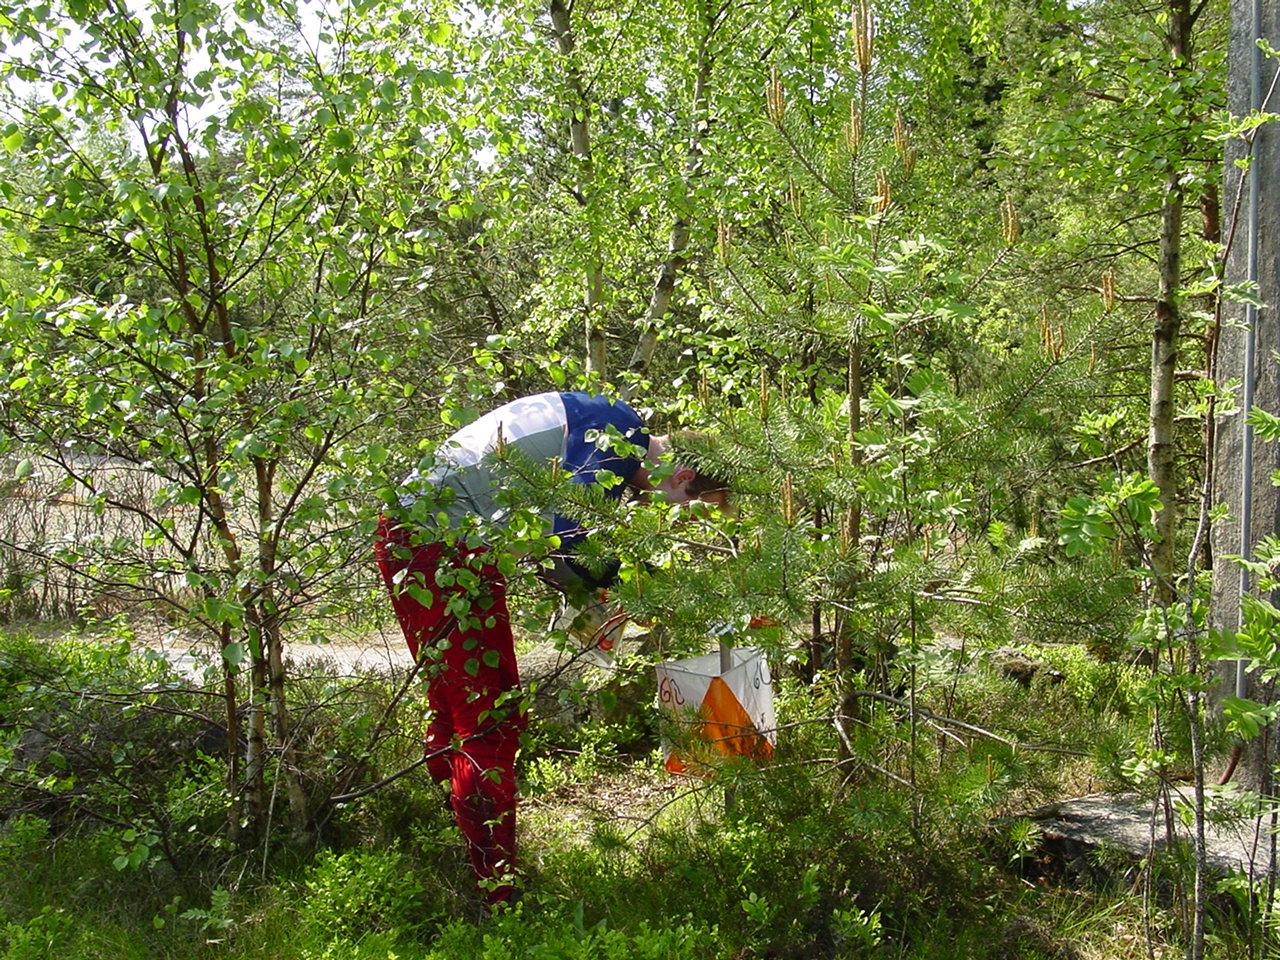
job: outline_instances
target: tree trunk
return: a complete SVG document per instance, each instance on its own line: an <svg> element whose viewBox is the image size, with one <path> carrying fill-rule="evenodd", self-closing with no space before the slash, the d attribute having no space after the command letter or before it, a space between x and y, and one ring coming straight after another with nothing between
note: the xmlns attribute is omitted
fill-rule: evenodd
<svg viewBox="0 0 1280 960"><path fill-rule="evenodd" d="M1181 322L1179 298L1182 262L1182 233L1185 199L1182 177L1189 143L1183 142L1177 156L1172 156L1161 209L1158 268L1159 278L1152 343L1150 387L1148 469L1152 482L1158 487L1163 506L1154 519L1155 534L1150 550L1154 602L1162 614L1160 621L1167 625L1177 599L1176 538L1179 509L1175 427L1176 402L1174 392ZM1204 832L1204 785L1201 694L1193 688L1181 702L1188 713L1196 794L1195 825L1195 863L1188 956L1189 960L1201 960L1204 951L1205 863ZM1186 73L1189 63L1192 20L1189 0L1167 0L1170 80L1176 80ZM1199 646L1195 637L1188 638L1188 675L1199 680ZM1172 651L1174 637L1166 635L1156 649L1166 645ZM1153 723L1159 728L1161 708L1157 705Z"/></svg>
<svg viewBox="0 0 1280 960"><path fill-rule="evenodd" d="M265 785L267 742L266 713L267 709L268 665L263 649L262 637L257 627L250 627L248 631L248 644L250 656L250 693L247 715L247 741L245 751L243 798L243 816L248 821L244 839L252 843L261 841L266 820L267 800Z"/></svg>
<svg viewBox="0 0 1280 960"><path fill-rule="evenodd" d="M262 579L262 589L254 605L258 618L268 666L268 699L272 721L272 730L280 755L280 775L285 784L290 814L290 823L295 839L304 838L310 818L307 794L301 782L286 697L286 672L284 664L283 638L280 628L279 613L275 595L277 527L278 522L274 502L276 461L256 457L255 464L259 520L258 538L259 572Z"/></svg>
<svg viewBox="0 0 1280 960"><path fill-rule="evenodd" d="M239 694L235 668L223 657L219 656L223 682L223 696L226 720L226 795L229 799L227 814L227 839L234 849L241 844L240 758L241 725L239 711ZM219 638L219 653L231 643L230 625L224 624L221 628Z"/></svg>
<svg viewBox="0 0 1280 960"><path fill-rule="evenodd" d="M646 373L656 348L659 336L659 323L668 311L679 272L684 262L684 254L690 235L688 222L684 216L679 216L673 225L670 236L668 257L661 266L646 314L641 335L628 364L628 369L638 379ZM624 386L621 393L622 399L629 400L634 390L634 380Z"/></svg>
<svg viewBox="0 0 1280 960"><path fill-rule="evenodd" d="M594 193L592 151L588 113L590 106L585 85L574 57L575 43L569 9L562 0L551 0L549 9L552 31L558 50L565 62L565 75L575 100L570 106L570 148L581 164L581 180L579 186L579 201L589 207ZM603 379L607 372L607 346L604 326L600 324L599 304L603 294L603 267L597 246L593 243L585 270L584 310L585 314L585 359L587 372Z"/></svg>
<svg viewBox="0 0 1280 960"><path fill-rule="evenodd" d="M1150 547L1150 560L1154 578L1155 602L1164 609L1175 601L1175 536L1178 507L1174 422L1176 409L1174 391L1181 317L1177 297L1181 267L1181 235L1184 203L1178 168L1167 179L1161 217L1159 257L1159 288L1152 339L1148 465L1150 477L1159 489L1164 509L1157 513L1155 523L1157 537Z"/></svg>
<svg viewBox="0 0 1280 960"><path fill-rule="evenodd" d="M1280 327L1276 323L1275 304L1280 301L1280 207L1275 198L1275 184L1280 183L1280 129L1264 123L1251 138L1238 138L1228 142L1222 195L1224 232L1227 239L1225 278L1228 287L1254 281L1260 308L1223 297L1214 373L1217 385L1240 381L1234 396L1236 410L1222 413L1216 423L1213 503L1226 503L1230 516L1213 527L1214 570L1211 620L1218 629L1232 631L1239 625L1241 594L1254 589L1246 574L1224 558L1249 554L1259 539L1280 529L1280 489L1271 484L1271 475L1280 468L1280 443L1254 443L1243 409L1255 396L1273 412L1280 389L1280 367L1274 359L1280 349ZM1275 62L1262 56L1255 43L1256 36L1280 46L1280 5L1232 0L1228 95L1231 114L1242 117L1254 109L1275 111L1276 103L1264 101L1276 71ZM1244 786L1258 787L1277 760L1274 735L1259 737L1247 745L1235 779ZM1264 694L1230 663L1224 663L1216 694L1222 697L1237 692L1261 701ZM1236 163L1252 157L1247 172Z"/></svg>
<svg viewBox="0 0 1280 960"><path fill-rule="evenodd" d="M692 211L686 210L676 216L670 232L667 258L660 267L639 340L628 363L628 369L637 379L647 372L658 342L659 324L669 309L678 275L685 262L684 255L689 242ZM685 178L687 187L700 178L702 170L702 144L709 125L707 106L713 62L710 49L714 33L717 28L716 13L705 4L703 8L704 29L698 49L692 115L695 119L696 127L689 149ZM635 385L634 381L623 387L623 399L629 399ZM686 196L691 196L693 191L686 189Z"/></svg>
<svg viewBox="0 0 1280 960"><path fill-rule="evenodd" d="M307 794L302 784L290 716L286 699L286 673L283 657L283 637L280 630L278 617L274 611L264 614L262 630L267 655L269 674L269 699L274 737L280 752L281 764L280 775L284 782L287 795L291 829L295 840L305 840L311 818ZM264 605L275 605L269 594L263 598Z"/></svg>
<svg viewBox="0 0 1280 960"><path fill-rule="evenodd" d="M1170 157L1171 169L1166 181L1161 212L1159 251L1159 283L1152 340L1148 469L1152 481L1159 489L1164 509L1158 513L1155 522L1156 538L1150 549L1155 601L1163 609L1175 601L1175 535L1178 516L1178 507L1174 421L1176 411L1174 389L1181 318L1178 296L1181 279L1184 190L1181 182L1183 157ZM1191 20L1189 0L1171 0L1168 4L1170 73L1173 78L1185 72L1189 55Z"/></svg>

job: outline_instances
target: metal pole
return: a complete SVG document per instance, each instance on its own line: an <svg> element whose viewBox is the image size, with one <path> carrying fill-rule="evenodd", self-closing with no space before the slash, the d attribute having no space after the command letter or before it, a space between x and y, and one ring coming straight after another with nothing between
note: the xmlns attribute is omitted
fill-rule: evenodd
<svg viewBox="0 0 1280 960"><path fill-rule="evenodd" d="M722 676L726 675L732 667L732 653L733 647L731 641L732 633L726 632L721 635L719 642L719 668ZM726 786L724 794L724 809L727 814L732 811L736 802L736 789L732 786Z"/></svg>

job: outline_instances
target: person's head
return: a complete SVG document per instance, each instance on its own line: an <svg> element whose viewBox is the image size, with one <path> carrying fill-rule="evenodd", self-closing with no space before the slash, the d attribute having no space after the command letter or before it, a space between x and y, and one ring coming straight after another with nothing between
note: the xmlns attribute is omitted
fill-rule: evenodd
<svg viewBox="0 0 1280 960"><path fill-rule="evenodd" d="M701 455L707 448L709 441L707 435L695 431L679 430L660 439L665 451L669 453L674 466L669 476L653 484L654 489L662 492L668 503L682 503L691 500L698 500L714 505L723 510L728 507L730 487L726 479L705 465L705 457ZM689 466L691 462L701 463L699 467Z"/></svg>

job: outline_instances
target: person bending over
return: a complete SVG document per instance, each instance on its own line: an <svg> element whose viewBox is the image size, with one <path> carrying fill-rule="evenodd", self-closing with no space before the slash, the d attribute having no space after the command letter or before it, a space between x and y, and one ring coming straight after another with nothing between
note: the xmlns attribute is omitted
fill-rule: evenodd
<svg viewBox="0 0 1280 960"><path fill-rule="evenodd" d="M685 464L657 472L659 458L668 452L666 437L650 437L640 417L624 402L581 392L548 392L508 402L453 434L420 469L412 472L397 490L399 508L382 516L374 553L410 652L426 671L431 718L426 734L427 766L434 779L451 783L450 804L464 836L477 882L491 904L513 899L516 863L514 758L525 722L503 573L513 562L496 542L516 511L520 470L550 465L578 484L600 484L610 498L661 492L667 504L697 499L724 507L725 485ZM572 547L588 534L579 523L560 515L549 516L550 530L560 541L556 567L564 574Z"/></svg>

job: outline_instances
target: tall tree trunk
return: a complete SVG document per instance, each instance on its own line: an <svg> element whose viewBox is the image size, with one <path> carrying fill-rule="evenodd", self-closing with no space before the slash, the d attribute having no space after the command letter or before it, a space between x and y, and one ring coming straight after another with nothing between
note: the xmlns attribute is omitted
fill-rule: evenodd
<svg viewBox="0 0 1280 960"><path fill-rule="evenodd" d="M1274 413L1280 390L1280 365L1273 359L1280 351L1280 330L1274 309L1280 301L1280 206L1275 197L1280 180L1280 131L1272 124L1262 124L1253 134L1228 141L1222 197L1226 249L1225 280L1229 287L1255 281L1260 308L1224 297L1213 375L1220 387L1235 380L1251 388L1250 394ZM1213 502L1227 504L1230 518L1213 526L1214 565L1212 620L1217 628L1232 632L1239 626L1241 595L1254 589L1247 575L1224 557L1250 555L1258 539L1280 529L1280 489L1271 484L1271 477L1280 467L1280 443L1254 443L1242 408L1221 414L1216 422ZM1256 110L1275 112L1277 103L1268 99L1276 73L1276 61L1263 57L1254 40L1259 38L1280 46L1280 5L1252 0L1232 0L1228 96L1231 113L1238 118ZM1274 736L1263 736L1246 745L1235 780L1251 788L1262 784L1277 760ZM1225 696L1238 692L1263 701L1266 695L1231 663L1225 663L1216 693ZM1238 409L1249 402L1242 387L1234 394Z"/></svg>
<svg viewBox="0 0 1280 960"><path fill-rule="evenodd" d="M1181 284L1182 238L1185 198L1182 176L1185 163L1184 150L1170 159L1161 211L1158 263L1159 282L1152 339L1150 386L1148 468L1150 478L1159 490L1163 508L1155 517L1155 537L1150 547L1150 564L1153 577L1153 601L1162 613L1161 623L1171 624L1170 613L1177 599L1176 533L1179 516L1178 478L1176 469L1175 404L1174 388L1182 317L1178 299ZM1201 706L1198 692L1192 689L1187 696L1177 695L1188 715L1197 790L1195 870L1190 937L1188 947L1188 960L1202 960L1204 945L1204 901L1203 760L1200 734ZM1188 67L1192 21L1189 0L1167 0L1169 73L1171 80L1184 75ZM1198 645L1192 637L1189 670L1199 667ZM1159 737L1160 715L1159 706L1153 720ZM1173 646L1173 637L1165 636L1162 645Z"/></svg>
<svg viewBox="0 0 1280 960"><path fill-rule="evenodd" d="M589 208L594 194L594 178L590 129L588 117L591 106L583 79L574 57L575 43L569 9L563 0L550 0L549 11L553 34L559 52L564 59L566 80L575 100L570 106L570 146L581 165L581 177L578 190L579 201ZM601 323L599 306L603 293L603 265L598 246L593 242L585 269L584 313L585 317L585 359L587 372L603 379L607 372L607 345L604 327Z"/></svg>
<svg viewBox="0 0 1280 960"><path fill-rule="evenodd" d="M1171 169L1165 184L1160 224L1159 259L1159 286L1152 339L1148 468L1151 479L1159 489L1164 508L1157 515L1155 525L1157 537L1151 548L1151 564L1155 581L1155 600L1164 609L1175 600L1175 537L1178 509L1174 424L1175 407L1174 390L1181 316L1178 300L1182 259L1182 226L1185 200L1181 180L1183 161L1180 157L1170 157ZM1192 20L1188 0L1170 0L1168 5L1170 70L1175 77L1186 70Z"/></svg>
<svg viewBox="0 0 1280 960"><path fill-rule="evenodd" d="M1161 218L1159 257L1159 286L1152 339L1148 463L1150 477L1159 489L1164 508L1156 514L1155 527L1157 536L1150 549L1156 602L1164 609L1175 601L1175 533L1178 514L1174 424L1175 405L1174 390L1181 317L1177 298L1181 267L1181 237L1184 201L1179 169L1175 168L1166 182Z"/></svg>
<svg viewBox="0 0 1280 960"><path fill-rule="evenodd" d="M677 214L670 231L667 258L660 267L643 323L640 337L628 363L628 369L637 379L647 372L658 342L659 324L669 309L678 275L685 262L684 255L690 239L690 219L695 211L686 210ZM698 48L692 115L695 119L695 131L690 143L685 172L686 188L701 177L702 170L702 144L709 128L708 98L714 59L710 53L713 37L720 23L722 9L705 2L701 9L703 29ZM634 387L634 381L623 387L623 399L629 399ZM686 198L692 196L693 190L685 189Z"/></svg>

